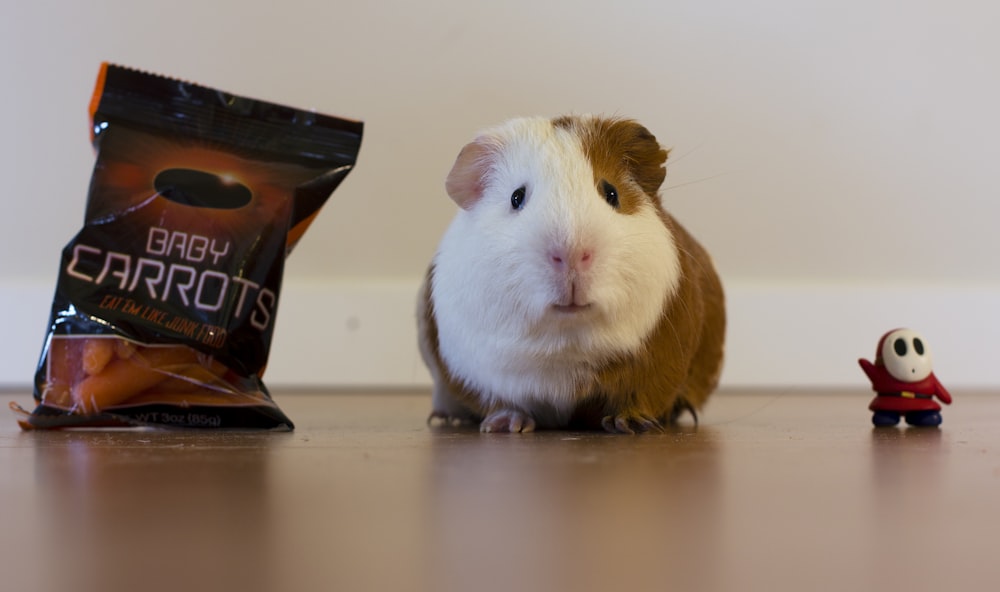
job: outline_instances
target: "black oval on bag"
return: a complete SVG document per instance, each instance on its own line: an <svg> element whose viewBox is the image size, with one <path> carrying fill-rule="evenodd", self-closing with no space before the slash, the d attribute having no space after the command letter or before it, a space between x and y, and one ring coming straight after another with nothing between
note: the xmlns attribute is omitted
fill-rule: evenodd
<svg viewBox="0 0 1000 592"><path fill-rule="evenodd" d="M220 209L236 209L248 205L252 198L252 193L246 186L234 181L229 181L217 175L193 169L175 168L162 171L154 178L154 187L160 195L173 202L196 207Z"/></svg>

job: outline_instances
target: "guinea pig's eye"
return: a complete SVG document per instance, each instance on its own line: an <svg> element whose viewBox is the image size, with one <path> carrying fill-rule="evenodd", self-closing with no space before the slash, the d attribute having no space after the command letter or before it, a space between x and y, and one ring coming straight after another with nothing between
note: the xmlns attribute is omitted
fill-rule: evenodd
<svg viewBox="0 0 1000 592"><path fill-rule="evenodd" d="M514 210L520 210L522 207L525 199L526 191L526 186L521 186L512 193L511 198L511 205Z"/></svg>
<svg viewBox="0 0 1000 592"><path fill-rule="evenodd" d="M601 189L608 204L617 210L619 207L619 195L617 189L611 184L605 180L601 180Z"/></svg>

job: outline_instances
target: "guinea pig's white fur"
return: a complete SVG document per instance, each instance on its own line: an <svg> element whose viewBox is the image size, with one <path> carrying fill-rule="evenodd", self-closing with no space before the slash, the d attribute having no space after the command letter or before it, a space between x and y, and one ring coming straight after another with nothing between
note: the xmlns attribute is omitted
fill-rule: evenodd
<svg viewBox="0 0 1000 592"><path fill-rule="evenodd" d="M461 207L444 236L432 264L424 296L436 335L428 335L426 320L421 326L422 351L435 379L434 409L439 418L476 420L490 412L518 416L501 418L503 431L565 426L581 401L594 394L599 371L613 360L643 355L649 336L663 319L665 308L676 292L682 276L677 244L656 203L640 200L626 216L599 194L594 167L580 134L571 126L558 126L546 118L520 118L484 131L460 158L448 181L449 192ZM648 195L634 178L615 179L618 192ZM474 394L479 411L463 406L455 390ZM512 192L524 188L520 209L512 208Z"/></svg>

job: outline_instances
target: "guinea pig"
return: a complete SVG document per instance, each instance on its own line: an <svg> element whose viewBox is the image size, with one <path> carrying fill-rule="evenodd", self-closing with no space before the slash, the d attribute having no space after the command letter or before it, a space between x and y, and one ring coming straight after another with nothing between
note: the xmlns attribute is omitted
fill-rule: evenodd
<svg viewBox="0 0 1000 592"><path fill-rule="evenodd" d="M707 251L663 208L659 194L668 153L645 127L632 120L594 116L567 116L556 118L518 118L485 130L461 150L445 182L446 191L460 208L441 240L418 297L418 330L421 353L434 382L430 423L478 423L482 432L527 432L536 429L601 429L622 434L658 430L676 422L687 410L694 417L716 387L722 367L726 318L722 285Z"/></svg>

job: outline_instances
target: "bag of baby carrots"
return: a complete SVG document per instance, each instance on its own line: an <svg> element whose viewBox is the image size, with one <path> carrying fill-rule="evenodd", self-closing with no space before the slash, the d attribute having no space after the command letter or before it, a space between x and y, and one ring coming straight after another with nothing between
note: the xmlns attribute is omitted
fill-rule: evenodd
<svg viewBox="0 0 1000 592"><path fill-rule="evenodd" d="M293 424L276 405L262 382L277 311L284 261L329 196L354 166L362 137L362 123L236 96L213 89L103 63L90 107L93 144L97 154L82 229L63 250L50 320L35 377L36 408L30 413L17 408L24 429L100 426L172 426L179 427L292 429Z"/></svg>

